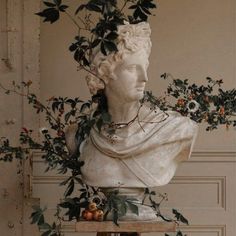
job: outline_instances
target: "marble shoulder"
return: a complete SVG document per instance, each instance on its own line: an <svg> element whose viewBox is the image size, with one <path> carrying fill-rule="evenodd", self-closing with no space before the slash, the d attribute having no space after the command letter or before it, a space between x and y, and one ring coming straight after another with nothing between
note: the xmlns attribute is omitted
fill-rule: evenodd
<svg viewBox="0 0 236 236"><path fill-rule="evenodd" d="M183 116L179 113L175 111L168 111L164 112L159 109L153 110L152 111L148 105L144 105L143 109L142 114L143 119L147 120L151 122L156 122L159 124L161 124L163 120L163 124L169 124L174 128L178 127L178 129L183 129L184 127L184 130L193 132L194 133L198 131L198 124L194 121L189 118L190 117Z"/></svg>
<svg viewBox="0 0 236 236"><path fill-rule="evenodd" d="M174 123L175 121L177 126L178 124L178 128L186 130L186 132L189 132L193 134L193 136L196 136L198 132L199 127L197 122L196 122L188 117L184 116L183 117L180 113L173 111L168 111L169 118L171 121L172 119Z"/></svg>

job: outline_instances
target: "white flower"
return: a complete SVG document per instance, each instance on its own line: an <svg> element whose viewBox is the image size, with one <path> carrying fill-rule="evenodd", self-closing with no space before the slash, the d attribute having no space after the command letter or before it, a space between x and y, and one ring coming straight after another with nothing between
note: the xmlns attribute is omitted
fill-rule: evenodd
<svg viewBox="0 0 236 236"><path fill-rule="evenodd" d="M102 204L103 200L102 197L97 194L93 195L93 196L89 198L89 201L93 203L96 203L97 208L98 207Z"/></svg>
<svg viewBox="0 0 236 236"><path fill-rule="evenodd" d="M44 135L46 131L47 133L48 129L45 127L41 127L39 130L40 134Z"/></svg>
<svg viewBox="0 0 236 236"><path fill-rule="evenodd" d="M187 103L187 108L189 112L194 113L199 110L200 106L200 105L196 100L192 100Z"/></svg>

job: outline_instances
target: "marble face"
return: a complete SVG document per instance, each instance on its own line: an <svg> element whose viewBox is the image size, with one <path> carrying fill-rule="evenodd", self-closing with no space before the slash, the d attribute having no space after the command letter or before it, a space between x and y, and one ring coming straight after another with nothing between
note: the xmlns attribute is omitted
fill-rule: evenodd
<svg viewBox="0 0 236 236"><path fill-rule="evenodd" d="M147 53L143 50L130 54L125 54L123 59L121 63L117 65L112 74L112 77L107 84L106 89L107 90L119 99L119 101L127 102L131 102L142 99L146 83L148 80L147 71L149 63L148 57Z"/></svg>

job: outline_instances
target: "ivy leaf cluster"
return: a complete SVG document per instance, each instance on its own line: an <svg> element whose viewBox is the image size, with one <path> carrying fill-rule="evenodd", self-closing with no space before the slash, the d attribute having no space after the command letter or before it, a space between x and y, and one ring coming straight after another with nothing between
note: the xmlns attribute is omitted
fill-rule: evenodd
<svg viewBox="0 0 236 236"><path fill-rule="evenodd" d="M31 224L37 224L40 230L44 232L40 235L43 236L62 236L61 229L61 223L60 221L57 225L55 221L51 224L45 222L45 219L44 214L46 210L46 208L43 209L36 205L32 207L34 211L32 213L30 218L32 219ZM58 207L55 216L59 216L60 212L60 210Z"/></svg>
<svg viewBox="0 0 236 236"><path fill-rule="evenodd" d="M234 118L236 114L236 89L225 90L221 87L223 83L222 79L218 80L215 80L209 77L206 78L207 84L203 85L190 84L188 79L183 79L175 78L170 74L165 73L160 78L166 79L170 79L172 80L169 84L165 93L165 96L157 98L149 91L145 92L142 102L148 102L153 110L159 108L163 111L171 110L179 112L181 115L186 116L198 123L202 123L204 122L208 124L206 130L209 131L216 129L220 126L224 124L227 129L230 126L236 126L236 121ZM169 98L172 98L170 103ZM173 97L176 100L173 102Z"/></svg>
<svg viewBox="0 0 236 236"><path fill-rule="evenodd" d="M133 213L137 215L139 214L138 207L136 203L134 203L138 200L134 199L130 199L124 196L120 195L119 194L119 190L115 190L108 195L104 211L105 211L105 219L108 214L111 213L113 221L117 226L119 226L118 222L119 218L127 214L128 209Z"/></svg>
<svg viewBox="0 0 236 236"><path fill-rule="evenodd" d="M15 147L10 144L10 140L4 137L2 137L0 141L1 146L0 147L0 156L1 154L0 161L8 162L12 162L15 159L23 159L24 155L24 149L23 151L22 147Z"/></svg>
<svg viewBox="0 0 236 236"><path fill-rule="evenodd" d="M71 221L74 219L79 220L81 215L81 210L82 208L86 208L88 205L88 201L77 197L73 197L75 198L65 198L63 202L59 204L59 207L66 209L67 209L67 212L63 215L68 216L68 220Z"/></svg>
<svg viewBox="0 0 236 236"><path fill-rule="evenodd" d="M107 12L113 11L112 10L112 9L117 7L117 0L91 0L86 4L81 4L77 9L75 13L77 14L84 9L86 9L90 11L93 11L98 12L104 14Z"/></svg>
<svg viewBox="0 0 236 236"><path fill-rule="evenodd" d="M60 17L60 13L65 11L68 7L67 5L63 5L61 1L62 0L53 0L53 2L43 1L43 2L48 8L45 9L41 12L36 13L36 15L37 15L44 18L44 22L50 22L51 24L57 21Z"/></svg>
<svg viewBox="0 0 236 236"><path fill-rule="evenodd" d="M152 14L150 10L156 8L156 4L152 2L154 1L152 0L146 0L148 1L143 0L139 0L128 8L134 10L132 17L130 17L130 19L131 23L135 23L145 21L147 21L149 15L153 15Z"/></svg>
<svg viewBox="0 0 236 236"><path fill-rule="evenodd" d="M63 4L61 0L54 0L51 2L43 1L45 8L43 11L36 13L40 17L44 18L44 22L48 22L53 23L59 20L61 13L66 14L79 30L75 37L75 41L70 44L69 49L73 54L75 61L79 64L79 68L81 68L91 72L90 66L92 61L91 58L94 48L99 48L104 55L107 55L113 52L118 52L116 41L118 37L117 31L119 25L124 24L124 22L137 23L143 21L147 21L148 17L153 14L151 12L157 5L151 0L127 0L119 1L119 4L117 0L88 0L85 4L78 3L73 17L67 10L68 6ZM126 8L134 12L130 15L124 15L124 9ZM91 19L91 15L93 15L93 20ZM120 5L120 1L124 4Z"/></svg>

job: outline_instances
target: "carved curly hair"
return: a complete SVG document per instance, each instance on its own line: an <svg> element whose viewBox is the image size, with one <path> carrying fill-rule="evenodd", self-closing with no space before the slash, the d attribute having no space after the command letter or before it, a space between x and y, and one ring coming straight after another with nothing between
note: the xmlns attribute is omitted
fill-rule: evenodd
<svg viewBox="0 0 236 236"><path fill-rule="evenodd" d="M118 64L122 62L124 55L131 54L135 52L140 51L140 49L144 50L148 57L150 55L151 49L152 44L150 39L151 31L149 24L145 22L142 22L137 24L125 24L118 27L118 42L117 44L118 52L107 55L108 56L103 55L101 51L97 49L94 53L92 63L93 73L87 75L86 80L91 94L93 95L97 94L97 91L104 89L106 85L113 76L113 72L115 68Z"/></svg>

